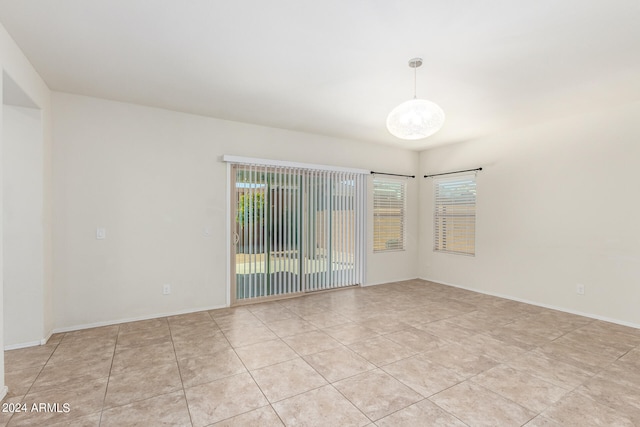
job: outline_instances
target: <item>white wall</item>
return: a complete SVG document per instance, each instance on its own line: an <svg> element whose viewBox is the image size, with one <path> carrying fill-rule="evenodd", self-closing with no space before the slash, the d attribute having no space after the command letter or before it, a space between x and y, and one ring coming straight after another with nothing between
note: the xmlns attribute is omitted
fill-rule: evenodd
<svg viewBox="0 0 640 427"><path fill-rule="evenodd" d="M2 166L2 182L4 199L3 208L3 236L2 240L4 273L4 323L7 327L4 333L4 343L6 347L25 344L36 345L46 336L44 329L44 299L43 201L43 165L41 111L35 109L4 105L3 111L2 148L3 153Z"/></svg>
<svg viewBox="0 0 640 427"><path fill-rule="evenodd" d="M46 85L6 31L4 27L0 24L0 68L4 75L8 75L11 79L42 112L42 150L43 162L42 166L43 198L43 216L42 220L43 234L43 258L44 286L42 290L43 300L43 331L51 331L53 327L52 304L51 296L52 292L51 221L51 153L52 149L50 99L50 91ZM4 354L0 350L0 398L6 390L4 384ZM0 349L4 348L4 329L13 327L13 325L0 325ZM4 316L3 303L0 299L0 322ZM0 279L0 296L5 294L2 283ZM3 196L0 184L0 208L3 201ZM0 86L4 101L4 82ZM0 278L3 276L3 267L0 263ZM4 233L0 226L0 241ZM0 165L2 162L2 155L0 149ZM0 128L0 138L4 132ZM0 108L4 109L4 105L0 103ZM4 124L0 122L0 127L4 127ZM5 115L0 113L0 117Z"/></svg>
<svg viewBox="0 0 640 427"><path fill-rule="evenodd" d="M54 156L54 229L55 325L58 330L82 326L226 305L226 279L228 244L226 236L227 166L219 160L225 154L377 170L410 174L417 173L419 153L402 149L238 123L68 94L53 93L55 151ZM417 277L417 239L411 238L406 252L377 256L368 262L367 284ZM96 241L95 234L98 226L106 228L107 239ZM410 221L416 226L417 206L416 202L410 208ZM164 282L172 285L171 296L161 295ZM203 237L204 227L212 227L212 238ZM414 181L409 188L416 195L418 183Z"/></svg>
<svg viewBox="0 0 640 427"><path fill-rule="evenodd" d="M477 140L424 151L420 154L421 173L458 170L481 166L477 179L477 212L476 257L470 257L433 253L433 189L431 179L422 179L420 191L420 276L427 279L558 308L633 325L640 326L640 197L637 188L640 159L640 102L599 113L568 118ZM577 283L585 284L586 294L582 296L576 294Z"/></svg>

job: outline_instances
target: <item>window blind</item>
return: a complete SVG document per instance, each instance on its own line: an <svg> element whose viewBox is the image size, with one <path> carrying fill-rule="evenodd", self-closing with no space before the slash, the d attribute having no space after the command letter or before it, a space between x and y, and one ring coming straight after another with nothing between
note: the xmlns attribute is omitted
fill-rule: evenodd
<svg viewBox="0 0 640 427"><path fill-rule="evenodd" d="M476 196L476 179L474 174L449 178L434 179L435 208L434 215L434 251L468 255L475 255Z"/></svg>
<svg viewBox="0 0 640 427"><path fill-rule="evenodd" d="M397 180L374 178L373 183L374 188L373 195L374 237L373 248L374 252L400 250L404 250L405 230L406 182Z"/></svg>
<svg viewBox="0 0 640 427"><path fill-rule="evenodd" d="M313 170L286 166L233 164L232 169L232 228L234 235L235 300L244 300L328 289L362 283L364 274L364 215L366 198L364 190L365 175L346 171Z"/></svg>

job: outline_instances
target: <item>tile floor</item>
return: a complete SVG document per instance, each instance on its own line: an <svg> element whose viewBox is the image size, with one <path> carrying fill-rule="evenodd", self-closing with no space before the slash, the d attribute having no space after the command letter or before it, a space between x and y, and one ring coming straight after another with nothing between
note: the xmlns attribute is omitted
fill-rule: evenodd
<svg viewBox="0 0 640 427"><path fill-rule="evenodd" d="M29 426L324 426L627 426L640 425L640 330L417 280L365 288L353 288L249 306L155 319L54 335L48 345L5 352L6 382L11 389L3 402L3 411L26 404L27 412L0 412L0 425ZM57 411L30 411L34 403L61 404Z"/></svg>

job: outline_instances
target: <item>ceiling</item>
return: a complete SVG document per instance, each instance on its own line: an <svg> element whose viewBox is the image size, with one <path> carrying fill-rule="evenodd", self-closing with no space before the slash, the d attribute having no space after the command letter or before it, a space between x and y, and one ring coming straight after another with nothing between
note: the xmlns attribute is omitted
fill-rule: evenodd
<svg viewBox="0 0 640 427"><path fill-rule="evenodd" d="M579 114L640 100L640 2L636 0L447 0L246 0L228 1L206 0L0 0L0 21L52 90L79 94L250 123L399 146L419 150L446 143L463 141L568 115ZM439 103L447 117L443 130L425 140L401 141L388 134L385 125L387 115L396 105L413 97L413 71L407 64L412 57L423 57L424 65L417 70L417 96Z"/></svg>

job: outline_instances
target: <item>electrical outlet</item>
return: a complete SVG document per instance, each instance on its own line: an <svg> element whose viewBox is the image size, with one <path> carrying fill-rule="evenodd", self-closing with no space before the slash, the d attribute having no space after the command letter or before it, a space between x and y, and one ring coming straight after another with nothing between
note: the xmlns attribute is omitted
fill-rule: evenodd
<svg viewBox="0 0 640 427"><path fill-rule="evenodd" d="M171 285L169 284L164 284L163 287L163 295L169 295L171 292Z"/></svg>
<svg viewBox="0 0 640 427"><path fill-rule="evenodd" d="M105 239L106 239L106 229L101 227L98 227L96 230L96 239L100 240Z"/></svg>
<svg viewBox="0 0 640 427"><path fill-rule="evenodd" d="M576 293L579 295L584 295L585 293L585 285L581 284L577 284L576 287Z"/></svg>

